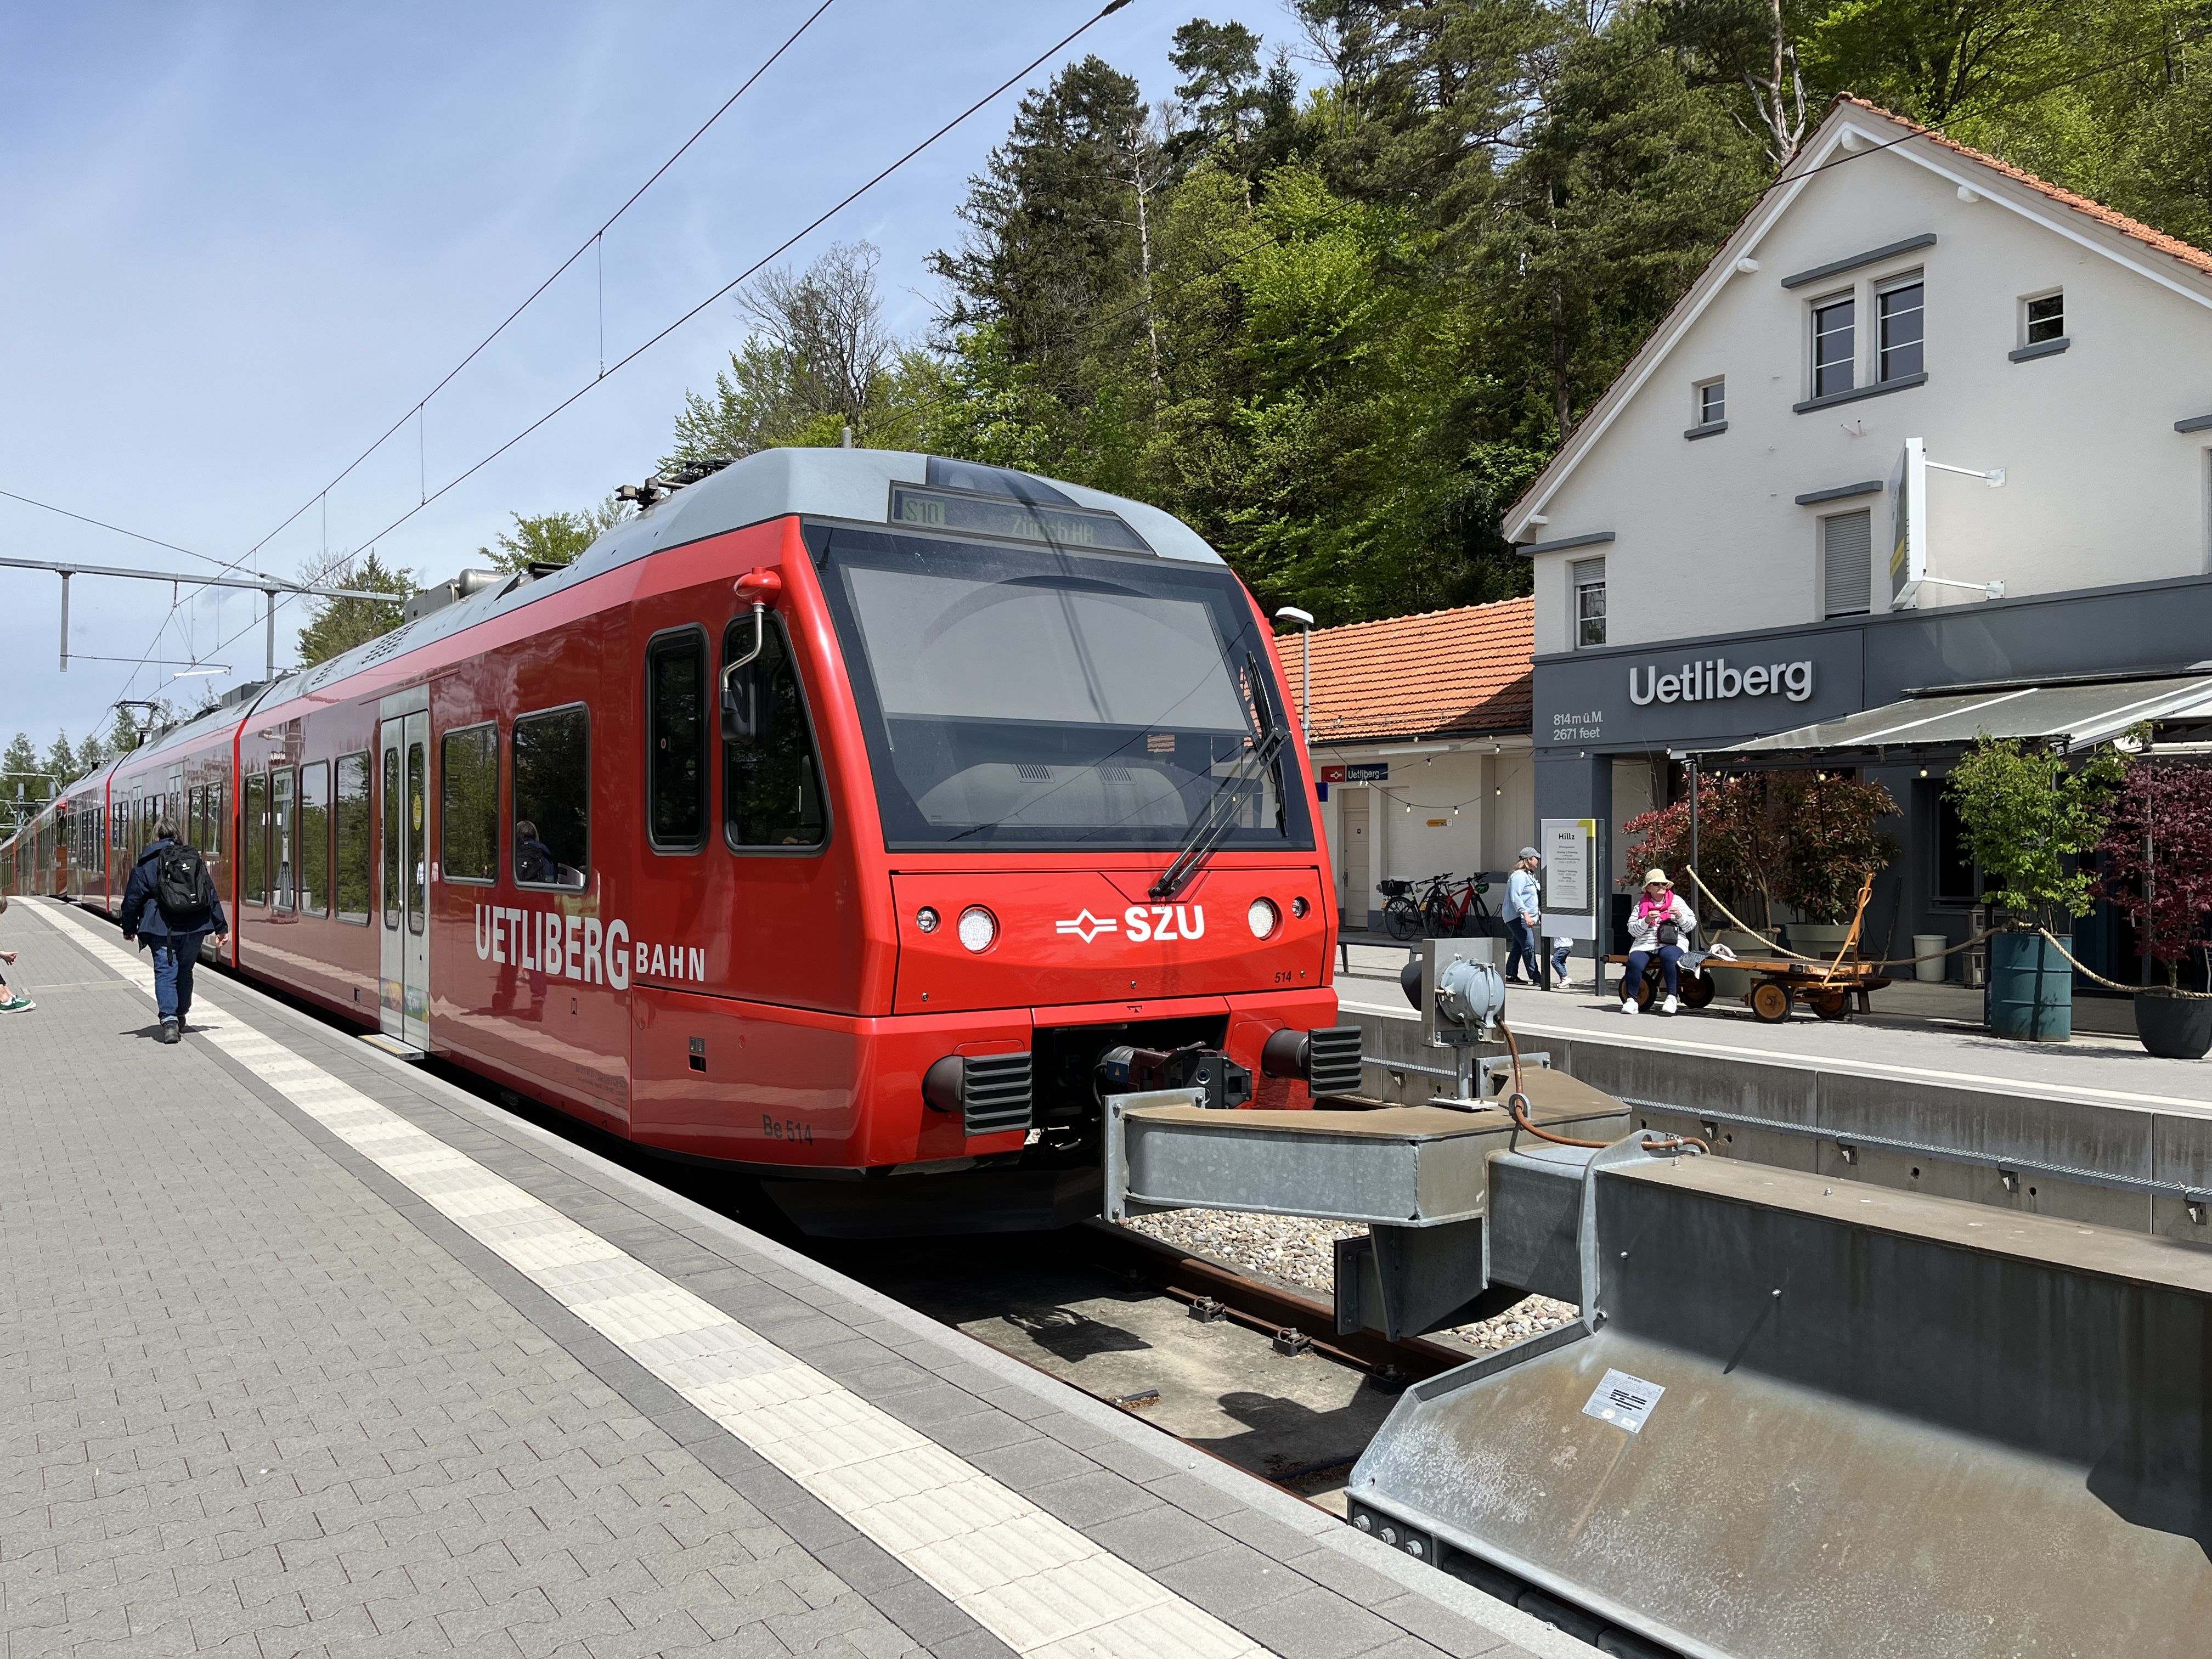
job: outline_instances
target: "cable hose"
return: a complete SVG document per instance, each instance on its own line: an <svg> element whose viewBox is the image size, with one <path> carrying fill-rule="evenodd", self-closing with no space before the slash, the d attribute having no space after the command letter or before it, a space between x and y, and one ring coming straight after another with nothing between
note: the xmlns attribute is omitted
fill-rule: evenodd
<svg viewBox="0 0 2212 1659"><path fill-rule="evenodd" d="M1601 1150L1613 1143L1554 1133L1534 1124L1528 1115L1532 1106L1522 1087L1522 1069L1516 1041L1508 1024L1501 1016L1497 1024L1506 1042L1512 1065L1512 1089L1506 1101L1507 1109L1516 1127L1541 1140L1576 1148ZM1670 1135L1644 1143L1648 1150L1668 1151L1686 1146L1695 1146L1701 1153L1710 1153L1710 1147L1700 1137Z"/></svg>

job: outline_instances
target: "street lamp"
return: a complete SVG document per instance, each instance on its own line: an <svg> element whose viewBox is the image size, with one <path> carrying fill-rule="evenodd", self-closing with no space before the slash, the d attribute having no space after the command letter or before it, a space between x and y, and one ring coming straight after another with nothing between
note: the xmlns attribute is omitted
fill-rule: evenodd
<svg viewBox="0 0 2212 1659"><path fill-rule="evenodd" d="M1302 734L1310 750L1310 744L1311 715L1310 709L1310 635L1316 621L1312 614L1297 607L1285 606L1274 612L1274 619L1279 622L1287 621L1299 625L1302 629L1302 694L1301 701Z"/></svg>

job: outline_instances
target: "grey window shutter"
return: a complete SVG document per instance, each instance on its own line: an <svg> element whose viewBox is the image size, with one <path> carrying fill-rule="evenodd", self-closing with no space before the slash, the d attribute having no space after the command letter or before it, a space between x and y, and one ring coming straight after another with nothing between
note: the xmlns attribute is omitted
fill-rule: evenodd
<svg viewBox="0 0 2212 1659"><path fill-rule="evenodd" d="M1863 614L1869 611L1871 538L1869 510L1826 517L1824 523L1825 617L1831 617Z"/></svg>

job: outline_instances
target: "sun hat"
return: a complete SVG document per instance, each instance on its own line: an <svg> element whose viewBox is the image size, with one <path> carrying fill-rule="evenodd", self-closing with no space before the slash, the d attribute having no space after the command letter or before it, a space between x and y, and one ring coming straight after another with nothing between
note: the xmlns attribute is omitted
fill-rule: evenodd
<svg viewBox="0 0 2212 1659"><path fill-rule="evenodd" d="M1662 869L1655 867L1646 872L1644 884L1647 886L1656 884L1669 887L1674 884Z"/></svg>
<svg viewBox="0 0 2212 1659"><path fill-rule="evenodd" d="M1532 847L1524 847L1518 854L1519 858L1525 860L1534 859L1540 859L1540 856L1537 849Z"/></svg>

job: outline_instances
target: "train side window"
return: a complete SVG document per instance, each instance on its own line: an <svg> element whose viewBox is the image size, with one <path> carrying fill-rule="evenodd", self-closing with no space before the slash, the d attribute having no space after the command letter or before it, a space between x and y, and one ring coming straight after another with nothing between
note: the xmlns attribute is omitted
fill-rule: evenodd
<svg viewBox="0 0 2212 1659"><path fill-rule="evenodd" d="M289 912L296 908L296 869L295 772L289 767L273 769L270 777L270 856L275 884L275 908Z"/></svg>
<svg viewBox="0 0 2212 1659"><path fill-rule="evenodd" d="M382 837L382 901L383 925L387 931L396 931L399 926L401 860L400 855L400 763L398 747L383 751L381 810Z"/></svg>
<svg viewBox="0 0 2212 1659"><path fill-rule="evenodd" d="M496 725L489 723L445 733L441 744L441 866L444 880L486 884L495 882L498 873L498 750Z"/></svg>
<svg viewBox="0 0 2212 1659"><path fill-rule="evenodd" d="M515 879L517 885L582 889L589 866L590 751L587 710L580 705L516 718L513 731L513 797Z"/></svg>
<svg viewBox="0 0 2212 1659"><path fill-rule="evenodd" d="M659 851L691 852L704 846L708 816L706 699L707 639L703 630L693 627L657 638L649 645L647 658L648 738L647 758L648 830L652 847Z"/></svg>
<svg viewBox="0 0 2212 1659"><path fill-rule="evenodd" d="M219 781L207 786L205 793L207 811L204 841L198 848L208 860L222 857L227 842L226 786Z"/></svg>
<svg viewBox="0 0 2212 1659"><path fill-rule="evenodd" d="M732 623L725 635L723 654L729 686L722 702L726 838L732 849L806 851L823 845L828 831L817 754L805 705L783 629L770 617L757 654L729 672L755 645L754 622L750 614Z"/></svg>
<svg viewBox="0 0 2212 1659"><path fill-rule="evenodd" d="M248 904L266 905L269 898L266 828L268 791L268 779L264 774L256 773L246 775L244 787L245 821L242 830L246 845L244 898Z"/></svg>
<svg viewBox="0 0 2212 1659"><path fill-rule="evenodd" d="M186 796L185 823L179 828L188 843L196 848L201 847L204 809L203 791L198 786L187 787Z"/></svg>
<svg viewBox="0 0 2212 1659"><path fill-rule="evenodd" d="M410 933L423 934L427 925L427 842L425 821L428 780L427 742L410 740L406 744L409 807L410 817L409 850L411 868L407 896L408 929Z"/></svg>
<svg viewBox="0 0 2212 1659"><path fill-rule="evenodd" d="M331 898L330 885L331 831L329 763L322 762L301 767L299 772L297 841L298 908L302 914L324 916L329 914Z"/></svg>
<svg viewBox="0 0 2212 1659"><path fill-rule="evenodd" d="M336 866L334 889L338 921L364 927L370 921L372 873L375 848L373 835L369 785L370 759L365 751L339 757L335 763L334 821Z"/></svg>

